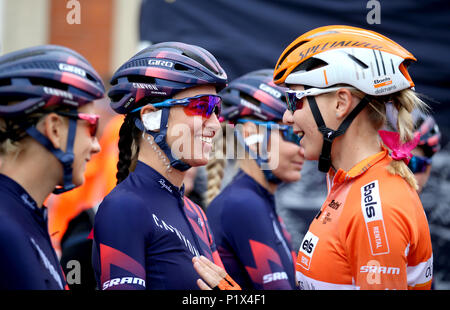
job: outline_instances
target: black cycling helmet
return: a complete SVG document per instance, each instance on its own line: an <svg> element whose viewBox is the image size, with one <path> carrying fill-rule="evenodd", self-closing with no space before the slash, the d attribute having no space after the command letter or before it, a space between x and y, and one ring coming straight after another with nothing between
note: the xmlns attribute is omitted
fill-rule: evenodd
<svg viewBox="0 0 450 310"><path fill-rule="evenodd" d="M72 183L73 145L75 138L76 120L69 118L69 131L66 151L55 149L50 141L35 128L35 121L27 116L39 111L43 112L50 107L59 107L74 110L83 105L103 97L105 90L101 78L86 59L76 52L68 48L55 45L44 45L28 48L9 53L0 57L0 117L6 121L6 128L0 132L0 142L9 139L18 141L27 135L17 133L19 128L35 139L56 156L63 166L64 172L64 183L62 187L55 189L54 193L59 194L75 187Z"/></svg>
<svg viewBox="0 0 450 310"><path fill-rule="evenodd" d="M111 107L118 114L128 114L149 103L159 102L171 98L176 94L188 88L203 85L214 85L218 92L227 85L227 75L212 54L200 47L178 42L163 42L148 47L138 53L130 59L117 70L110 81L112 86L108 94L111 100ZM172 167L181 171L189 169L189 165L174 157L166 141L167 125L170 108L162 108L162 113L159 132L146 130L137 115L134 121L136 127L152 136L157 144L168 158Z"/></svg>

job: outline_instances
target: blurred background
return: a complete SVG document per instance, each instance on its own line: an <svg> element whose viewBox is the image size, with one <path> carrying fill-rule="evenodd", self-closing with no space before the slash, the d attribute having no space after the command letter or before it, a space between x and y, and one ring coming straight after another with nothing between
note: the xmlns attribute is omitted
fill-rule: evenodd
<svg viewBox="0 0 450 310"><path fill-rule="evenodd" d="M213 53L232 79L247 72L263 68L273 68L279 56L286 46L304 32L319 26L341 24L361 27L379 32L399 43L415 55L418 61L410 66L410 73L416 84L416 90L424 96L442 132L442 150L433 157L431 177L421 196L430 223L435 259L435 288L450 288L450 273L448 263L450 252L450 9L449 0L412 1L408 0L375 1L355 0L339 1L325 0L81 0L0 0L0 54L31 46L43 44L58 44L72 48L89 60L103 78L107 88L111 76L120 65L145 46L164 41L180 41L201 46ZM95 208L115 184L115 165L117 161L117 134L122 121L121 116L113 116L106 100L96 103L102 117L100 134L103 151L89 163L84 186L63 195L50 197L47 202L49 209L49 228L54 245L63 261L75 257L77 240L85 240L90 229ZM326 197L325 176L317 171L315 161L304 165L301 179L298 183L281 186L276 195L278 211L292 236L294 250L298 248L311 220L319 209ZM201 169L192 179L193 196L198 195L200 205L202 193L205 189L205 175Z"/></svg>

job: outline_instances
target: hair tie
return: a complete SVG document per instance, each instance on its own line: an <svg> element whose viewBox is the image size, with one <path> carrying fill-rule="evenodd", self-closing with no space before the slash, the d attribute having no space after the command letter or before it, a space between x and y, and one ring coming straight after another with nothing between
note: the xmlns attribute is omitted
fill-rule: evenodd
<svg viewBox="0 0 450 310"><path fill-rule="evenodd" d="M381 130L378 131L378 132L383 142L391 151L391 157L395 160L403 160L407 165L412 157L411 149L412 150L417 146L420 139L420 135L417 131L414 135L414 137L412 140L402 144L400 141L400 137L399 133Z"/></svg>

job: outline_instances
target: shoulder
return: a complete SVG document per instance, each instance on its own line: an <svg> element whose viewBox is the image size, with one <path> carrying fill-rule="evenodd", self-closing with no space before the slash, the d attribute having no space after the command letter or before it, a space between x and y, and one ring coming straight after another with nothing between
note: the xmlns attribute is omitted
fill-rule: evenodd
<svg viewBox="0 0 450 310"><path fill-rule="evenodd" d="M137 193L133 191L123 187L122 188L119 183L103 200L99 206L96 214L94 227L98 228L113 225L135 225L143 222L145 218L146 220L149 210L150 201L147 201Z"/></svg>
<svg viewBox="0 0 450 310"><path fill-rule="evenodd" d="M264 207L267 202L265 198L254 190L246 187L242 187L237 184L229 184L211 203L210 207L213 211L215 208L220 209L224 216L228 215L232 216L238 214L249 214L260 211Z"/></svg>
<svg viewBox="0 0 450 310"><path fill-rule="evenodd" d="M423 208L419 197L416 191L404 180L400 176L392 175L383 167L379 167L378 171L364 175L353 183L346 198L343 220L366 227L366 225L374 225L379 222L388 224L392 228L396 227L404 231L410 230L410 226L416 223L417 217L424 216Z"/></svg>

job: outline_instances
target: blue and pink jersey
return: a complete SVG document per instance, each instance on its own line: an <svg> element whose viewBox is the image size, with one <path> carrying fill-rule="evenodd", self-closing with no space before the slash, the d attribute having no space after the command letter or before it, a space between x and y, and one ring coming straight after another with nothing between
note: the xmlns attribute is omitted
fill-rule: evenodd
<svg viewBox="0 0 450 310"><path fill-rule="evenodd" d="M138 161L135 170L122 182L113 189L100 205L95 219L94 230L93 265L99 289L174 289L179 290L198 289L196 281L199 277L193 267L192 260L193 256L202 255L222 266L206 217L201 208L185 197L183 190L173 185L169 181L148 165Z"/></svg>
<svg viewBox="0 0 450 310"><path fill-rule="evenodd" d="M281 220L277 215L275 207L274 196L243 171L239 171L231 182L211 203L206 212L218 249L219 254L228 273L243 289L264 289L268 290L283 289L296 289L295 274L295 264L296 256L290 245L290 237Z"/></svg>

